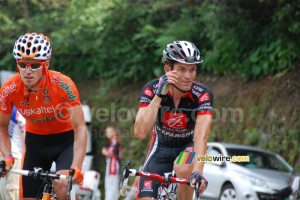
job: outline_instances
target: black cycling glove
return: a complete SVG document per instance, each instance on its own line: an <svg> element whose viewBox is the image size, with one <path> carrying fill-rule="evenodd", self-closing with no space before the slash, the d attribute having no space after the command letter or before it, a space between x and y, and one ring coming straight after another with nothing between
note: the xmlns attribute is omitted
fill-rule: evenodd
<svg viewBox="0 0 300 200"><path fill-rule="evenodd" d="M165 75L167 74L163 75L164 76L160 77L158 85L158 89L156 93L156 95L160 97L161 98L162 98L166 96L171 85L171 84L168 83L168 77Z"/></svg>
<svg viewBox="0 0 300 200"><path fill-rule="evenodd" d="M192 173L190 178L191 182L193 179L197 179L195 180L200 182L201 185L201 180L205 180L206 188L208 186L208 182L206 178L199 172L196 171Z"/></svg>

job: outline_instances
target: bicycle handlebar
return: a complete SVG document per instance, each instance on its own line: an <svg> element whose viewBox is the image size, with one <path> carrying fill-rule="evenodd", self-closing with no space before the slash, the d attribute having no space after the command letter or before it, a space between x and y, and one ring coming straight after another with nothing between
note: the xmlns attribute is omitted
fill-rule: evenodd
<svg viewBox="0 0 300 200"><path fill-rule="evenodd" d="M151 178L157 180L162 183L176 183L188 185L195 188L197 200L199 197L199 193L197 192L200 186L199 182L197 182L194 184L189 180L188 179L178 178L174 177L174 174L170 173L166 173L162 176L159 175L154 173L144 172L139 171L135 169L129 169L130 163L130 161L126 161L126 162L123 168L123 176L121 180L119 188L120 188L120 193L122 196L126 196L127 194L127 190L128 180L129 176L139 176Z"/></svg>
<svg viewBox="0 0 300 200"><path fill-rule="evenodd" d="M40 171L42 172L38 172L27 170L20 170L16 169L12 169L8 171L11 173L16 174L17 174L25 176L33 176L31 177L37 176L37 177L54 179L67 180L67 176L66 175L54 174L46 172ZM37 173L39 174L36 174Z"/></svg>
<svg viewBox="0 0 300 200"><path fill-rule="evenodd" d="M17 174L25 176L30 176L36 179L39 178L41 178L45 180L48 179L55 180L53 179L67 180L67 175L48 173L50 172L45 172L41 169L43 168L33 168L35 169L33 171L29 170L9 169L9 173ZM70 169L69 172L68 186L68 190L67 194L69 197L72 187L72 178L74 174L75 169ZM0 162L0 179L3 171L4 173L5 171L5 162L6 161L2 160Z"/></svg>

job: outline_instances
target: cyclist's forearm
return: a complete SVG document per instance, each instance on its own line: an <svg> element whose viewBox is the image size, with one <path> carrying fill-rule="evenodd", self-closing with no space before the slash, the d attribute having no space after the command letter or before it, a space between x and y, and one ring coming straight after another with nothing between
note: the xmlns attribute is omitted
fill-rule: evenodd
<svg viewBox="0 0 300 200"><path fill-rule="evenodd" d="M74 152L73 161L72 165L75 166L82 168L82 166L83 160L85 156L87 143L87 139L86 126L81 126L81 127L74 129L75 135L74 148Z"/></svg>
<svg viewBox="0 0 300 200"><path fill-rule="evenodd" d="M211 124L212 119L211 116L198 116L197 119L194 135L194 151L196 152L196 156L203 156L206 154L207 150L207 143L209 135ZM203 173L204 163L206 162L194 162L194 165L193 172L196 171Z"/></svg>
<svg viewBox="0 0 300 200"><path fill-rule="evenodd" d="M147 108L143 109L144 110L139 110L138 114L137 114L135 123L134 128L134 132L137 138L142 139L144 139L153 127L154 125L155 120L157 116L158 111L162 99L160 97L156 96L155 96L152 101Z"/></svg>
<svg viewBox="0 0 300 200"><path fill-rule="evenodd" d="M1 152L4 157L8 155L12 155L11 150L11 142L9 137L8 128L0 128L0 148Z"/></svg>

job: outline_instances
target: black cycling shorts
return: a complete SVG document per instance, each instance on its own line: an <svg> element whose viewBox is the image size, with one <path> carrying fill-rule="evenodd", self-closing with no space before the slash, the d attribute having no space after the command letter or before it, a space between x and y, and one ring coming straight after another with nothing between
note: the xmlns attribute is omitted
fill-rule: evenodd
<svg viewBox="0 0 300 200"><path fill-rule="evenodd" d="M74 131L72 130L66 132L48 135L40 135L28 132L26 132L25 145L23 161L23 170L33 170L34 167L39 167L46 171L50 171L51 166L54 161L56 164L56 171L64 169L69 169L73 161ZM43 180L25 176L21 176L20 183L20 197L29 198L35 198L43 182Z"/></svg>
<svg viewBox="0 0 300 200"><path fill-rule="evenodd" d="M164 173L173 171L174 162L181 152L192 152L193 150L194 142L191 142L181 147L171 147L165 146L161 144L155 144L155 143L151 146L142 170L140 171L154 173L158 174L162 176ZM158 189L161 183L153 179L144 177L139 177L137 192L137 198L148 197L152 197L157 198Z"/></svg>

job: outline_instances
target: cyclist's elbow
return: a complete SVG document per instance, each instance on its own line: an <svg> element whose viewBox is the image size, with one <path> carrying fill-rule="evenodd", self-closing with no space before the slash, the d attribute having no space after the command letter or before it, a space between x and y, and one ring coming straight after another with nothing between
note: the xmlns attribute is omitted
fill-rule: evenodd
<svg viewBox="0 0 300 200"><path fill-rule="evenodd" d="M140 126L135 125L134 128L134 132L135 136L139 139L144 139L146 137L147 133L147 131L145 130L146 129Z"/></svg>

